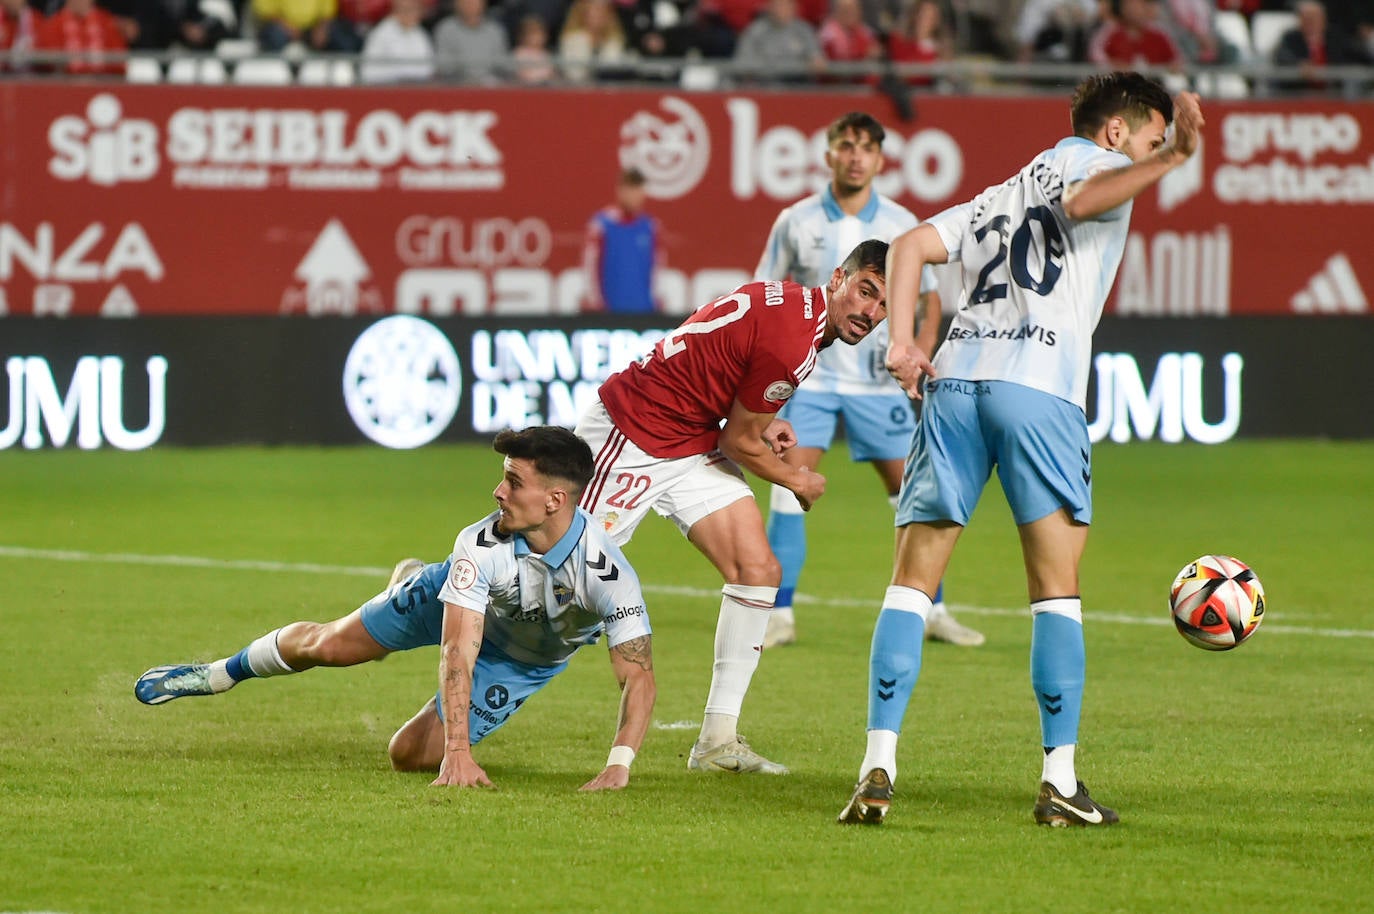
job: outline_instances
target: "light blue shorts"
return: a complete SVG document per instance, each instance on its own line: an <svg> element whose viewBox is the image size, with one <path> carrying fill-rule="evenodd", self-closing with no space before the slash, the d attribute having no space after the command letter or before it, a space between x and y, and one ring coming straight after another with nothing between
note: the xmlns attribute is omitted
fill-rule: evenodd
<svg viewBox="0 0 1374 914"><path fill-rule="evenodd" d="M974 382L941 378L926 385L923 411L907 458L896 517L897 526L919 521L949 520L966 525L995 466L1016 524L1030 523L1063 508L1068 510L1076 522L1091 523L1091 450L1085 416L1076 405L1055 396L1014 383L999 381Z"/></svg>
<svg viewBox="0 0 1374 914"><path fill-rule="evenodd" d="M474 745L483 738L501 727L528 699L567 666L567 661L548 667L535 667L512 660L484 642L474 667L473 687L469 707L469 742ZM439 718L443 720L442 695L436 692L436 708Z"/></svg>
<svg viewBox="0 0 1374 914"><path fill-rule="evenodd" d="M442 636L443 602L437 597L449 571L449 561L430 564L395 587L379 594L360 608L361 621L373 639L389 650L398 651L439 644ZM469 740L473 745L504 724L526 700L566 667L566 661L550 666L533 666L512 660L484 640L474 667L473 689L469 709ZM436 707L442 720L442 699L436 692Z"/></svg>
<svg viewBox="0 0 1374 914"><path fill-rule="evenodd" d="M916 423L912 402L903 392L890 395L850 395L810 392L799 388L780 412L780 417L792 423L799 446L827 450L831 445L839 418L843 418L845 435L853 461L893 460L906 458Z"/></svg>

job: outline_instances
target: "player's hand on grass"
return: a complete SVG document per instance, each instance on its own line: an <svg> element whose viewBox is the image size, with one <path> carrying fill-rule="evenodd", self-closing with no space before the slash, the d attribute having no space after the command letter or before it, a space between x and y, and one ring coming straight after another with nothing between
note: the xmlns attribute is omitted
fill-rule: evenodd
<svg viewBox="0 0 1374 914"><path fill-rule="evenodd" d="M446 753L442 762L438 777L432 782L432 786L448 786L471 787L475 786L490 787L494 786L482 768L475 762L469 751Z"/></svg>
<svg viewBox="0 0 1374 914"><path fill-rule="evenodd" d="M886 363L887 371L900 385L910 398L918 400L922 399L921 380L924 375L933 378L937 375L924 350L915 344L891 343L888 348Z"/></svg>
<svg viewBox="0 0 1374 914"><path fill-rule="evenodd" d="M1200 107L1200 100L1197 94L1190 92L1181 92L1175 98L1173 147L1185 157L1191 156L1198 146L1201 130L1205 123Z"/></svg>
<svg viewBox="0 0 1374 914"><path fill-rule="evenodd" d="M826 476L804 467L799 467L799 482L791 488L803 509L809 511L813 504L824 494L826 483Z"/></svg>
<svg viewBox="0 0 1374 914"><path fill-rule="evenodd" d="M581 787L581 791L617 790L622 789L628 785L630 772L628 767L621 765L608 765L602 772Z"/></svg>
<svg viewBox="0 0 1374 914"><path fill-rule="evenodd" d="M773 419L764 430L762 437L774 454L781 456L784 452L797 444L797 440L791 423L782 419Z"/></svg>

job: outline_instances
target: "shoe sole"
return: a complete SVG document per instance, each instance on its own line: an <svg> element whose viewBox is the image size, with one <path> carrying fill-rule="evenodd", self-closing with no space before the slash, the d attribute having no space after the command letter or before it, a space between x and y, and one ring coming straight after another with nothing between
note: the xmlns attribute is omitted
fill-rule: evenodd
<svg viewBox="0 0 1374 914"><path fill-rule="evenodd" d="M882 825L891 801L860 798L855 798L842 812L837 821L842 824Z"/></svg>

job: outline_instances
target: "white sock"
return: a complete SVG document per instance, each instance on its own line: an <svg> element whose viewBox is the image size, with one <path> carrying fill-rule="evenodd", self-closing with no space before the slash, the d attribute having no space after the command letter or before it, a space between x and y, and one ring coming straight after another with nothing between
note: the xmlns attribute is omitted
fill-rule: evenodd
<svg viewBox="0 0 1374 914"><path fill-rule="evenodd" d="M794 624L795 620L793 606L777 606L772 611L772 615L780 621Z"/></svg>
<svg viewBox="0 0 1374 914"><path fill-rule="evenodd" d="M701 745L709 747L734 739L743 700L759 661L768 618L776 595L776 587L727 584L722 589L723 594L715 638L715 657L712 680L708 695L700 738Z"/></svg>
<svg viewBox="0 0 1374 914"><path fill-rule="evenodd" d="M258 677L268 677L298 672L283 661L277 646L277 638L281 628L272 631L252 642L247 649L248 665Z"/></svg>
<svg viewBox="0 0 1374 914"><path fill-rule="evenodd" d="M871 771L876 768L882 768L894 784L896 779L896 751L898 735L894 730L867 730L867 743L865 755L860 767L859 778L860 782Z"/></svg>
<svg viewBox="0 0 1374 914"><path fill-rule="evenodd" d="M214 693L220 693L228 690L238 683L227 672L228 658L214 661L209 666L209 685Z"/></svg>
<svg viewBox="0 0 1374 914"><path fill-rule="evenodd" d="M1074 763L1075 743L1055 747L1043 757L1042 780L1050 783L1064 798L1071 798L1077 791L1077 781Z"/></svg>

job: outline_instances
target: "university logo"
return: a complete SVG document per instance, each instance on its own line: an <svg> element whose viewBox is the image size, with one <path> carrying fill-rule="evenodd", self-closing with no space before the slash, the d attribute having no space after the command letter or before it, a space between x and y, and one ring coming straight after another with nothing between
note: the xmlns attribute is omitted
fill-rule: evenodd
<svg viewBox="0 0 1374 914"><path fill-rule="evenodd" d="M658 199L673 199L683 196L695 188L704 175L710 160L711 142L708 126L697 110L689 102L670 96L660 99L659 104L665 115L642 110L636 112L621 125L619 158L622 168L638 168L646 177L646 195Z"/></svg>
<svg viewBox="0 0 1374 914"><path fill-rule="evenodd" d="M420 447L434 440L448 427L458 409L462 390L461 362L447 337L435 326L417 317L396 315L374 323L357 338L346 359L342 382L346 408L359 430L371 440L386 447L401 449Z"/></svg>

